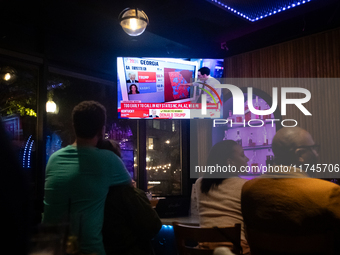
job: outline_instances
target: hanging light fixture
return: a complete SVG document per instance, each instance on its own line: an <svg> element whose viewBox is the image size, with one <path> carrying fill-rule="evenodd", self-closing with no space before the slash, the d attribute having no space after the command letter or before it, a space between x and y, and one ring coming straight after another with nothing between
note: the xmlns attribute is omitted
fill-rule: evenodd
<svg viewBox="0 0 340 255"><path fill-rule="evenodd" d="M119 19L120 24L125 32L129 35L132 36L138 36L142 34L145 30L149 22L149 20L145 12L136 8L125 8L120 14L118 19Z"/></svg>

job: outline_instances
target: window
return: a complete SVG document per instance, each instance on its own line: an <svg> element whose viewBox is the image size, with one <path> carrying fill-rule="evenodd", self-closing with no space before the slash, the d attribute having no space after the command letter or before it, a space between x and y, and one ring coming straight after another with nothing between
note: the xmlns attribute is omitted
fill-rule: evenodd
<svg viewBox="0 0 340 255"><path fill-rule="evenodd" d="M8 136L12 142L12 144L19 162L28 178L31 183L32 199L36 201L38 196L36 179L37 173L37 93L39 70L37 66L14 62L14 61L9 62L4 59L0 59L0 117L4 126Z"/></svg>
<svg viewBox="0 0 340 255"><path fill-rule="evenodd" d="M148 184L147 186L148 190L152 192L154 196L182 195L182 172L180 158L180 152L181 148L180 143L180 120L147 120L147 122L153 122L153 125L147 124L146 135L147 140L146 161L147 180ZM162 126L162 129L158 128Z"/></svg>

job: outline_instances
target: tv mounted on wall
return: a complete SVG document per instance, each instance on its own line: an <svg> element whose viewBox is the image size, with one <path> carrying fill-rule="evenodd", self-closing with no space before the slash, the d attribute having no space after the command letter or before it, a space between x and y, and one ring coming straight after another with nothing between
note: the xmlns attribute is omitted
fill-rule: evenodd
<svg viewBox="0 0 340 255"><path fill-rule="evenodd" d="M197 98L196 88L190 85L197 77L197 71L203 65L212 64L214 68L210 67L215 75L217 70L223 70L223 62L214 60L210 61L200 59L190 60L186 60L178 58L156 58L134 57L117 57L117 79L118 108L119 118L143 119L141 118L152 119L158 118L163 119L190 119L190 108L193 102L196 102Z"/></svg>

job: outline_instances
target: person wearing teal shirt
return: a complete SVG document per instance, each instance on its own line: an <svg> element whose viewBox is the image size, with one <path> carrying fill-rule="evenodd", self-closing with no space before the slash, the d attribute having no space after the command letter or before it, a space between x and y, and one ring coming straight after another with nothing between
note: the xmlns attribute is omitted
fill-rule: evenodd
<svg viewBox="0 0 340 255"><path fill-rule="evenodd" d="M76 138L75 143L57 151L50 157L46 169L44 208L43 224L53 224L70 223L70 234L78 238L80 253L87 254L105 255L101 232L103 223L105 200L110 186L121 185L131 185L131 179L121 159L112 152L107 150L101 150L96 147L97 143L103 136L105 128L106 116L106 109L100 104L93 101L84 101L75 107L72 112L73 122Z"/></svg>

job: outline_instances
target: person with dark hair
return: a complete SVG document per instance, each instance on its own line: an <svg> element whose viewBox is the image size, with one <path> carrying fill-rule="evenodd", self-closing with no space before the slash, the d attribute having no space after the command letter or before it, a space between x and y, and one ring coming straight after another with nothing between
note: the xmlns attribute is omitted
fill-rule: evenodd
<svg viewBox="0 0 340 255"><path fill-rule="evenodd" d="M140 93L137 86L138 85L132 84L129 86L129 90L128 94L139 94Z"/></svg>
<svg viewBox="0 0 340 255"><path fill-rule="evenodd" d="M158 233L162 226L161 220L159 218L156 211L152 207L144 191L134 187L131 185L121 185L117 186L111 187L106 199L104 215L104 220L102 232L104 245L107 255L153 255L153 249L151 243L151 239ZM97 148L110 150L117 154L120 158L121 154L119 144L113 140L106 140L99 141Z"/></svg>
<svg viewBox="0 0 340 255"><path fill-rule="evenodd" d="M249 254L249 247L246 240L244 230L243 220L241 212L241 191L242 187L247 180L239 178L237 171L243 166L247 166L248 159L245 155L242 147L232 140L224 140L214 145L209 153L206 166L208 167L213 166L227 167L231 166L236 169L235 173L228 173L227 178L213 178L214 173L209 173L196 181L195 185L197 190L199 218L201 227L224 227L233 226L238 223L242 223L241 236L241 242L243 254ZM229 243L204 243L200 245L203 249L205 247L214 248L217 246L229 246Z"/></svg>
<svg viewBox="0 0 340 255"><path fill-rule="evenodd" d="M46 172L44 206L43 224L51 224L70 223L70 235L78 237L79 251L83 254L88 254L105 255L105 251L102 239L102 227L104 216L104 209L106 197L110 186L123 185L131 185L131 178L121 159L111 151L96 148L98 141L102 139L105 131L106 117L106 111L104 106L94 101L83 101L74 108L72 114L74 130L76 135L76 140L73 144L59 150L51 155L46 167Z"/></svg>
<svg viewBox="0 0 340 255"><path fill-rule="evenodd" d="M221 83L216 79L210 76L210 69L207 67L203 67L198 70L198 81L196 84L200 89L195 93L199 92L199 97L198 102L202 101L201 100L201 96L202 94L206 94L207 99L207 103L214 103L214 98L216 103L220 102L216 94L207 86L205 85L208 85L214 88L219 96L221 97L221 88L215 88L215 84L216 85ZM205 90L209 92L213 95L213 98L207 93L203 90Z"/></svg>
<svg viewBox="0 0 340 255"><path fill-rule="evenodd" d="M119 144L119 143L114 140L108 139L101 139L97 144L97 148L102 149L109 150L113 152L120 158L121 158L121 150Z"/></svg>
<svg viewBox="0 0 340 255"><path fill-rule="evenodd" d="M340 186L329 181L309 177L304 169L297 168L297 166L308 166L313 169L318 160L318 145L316 145L310 133L299 127L283 127L275 135L273 139L272 145L276 166L278 167L276 171L264 173L260 178L252 179L244 185L242 191L242 211L247 228L268 233L287 234L298 234L302 235L314 233L335 232L339 237L340 217Z"/></svg>

